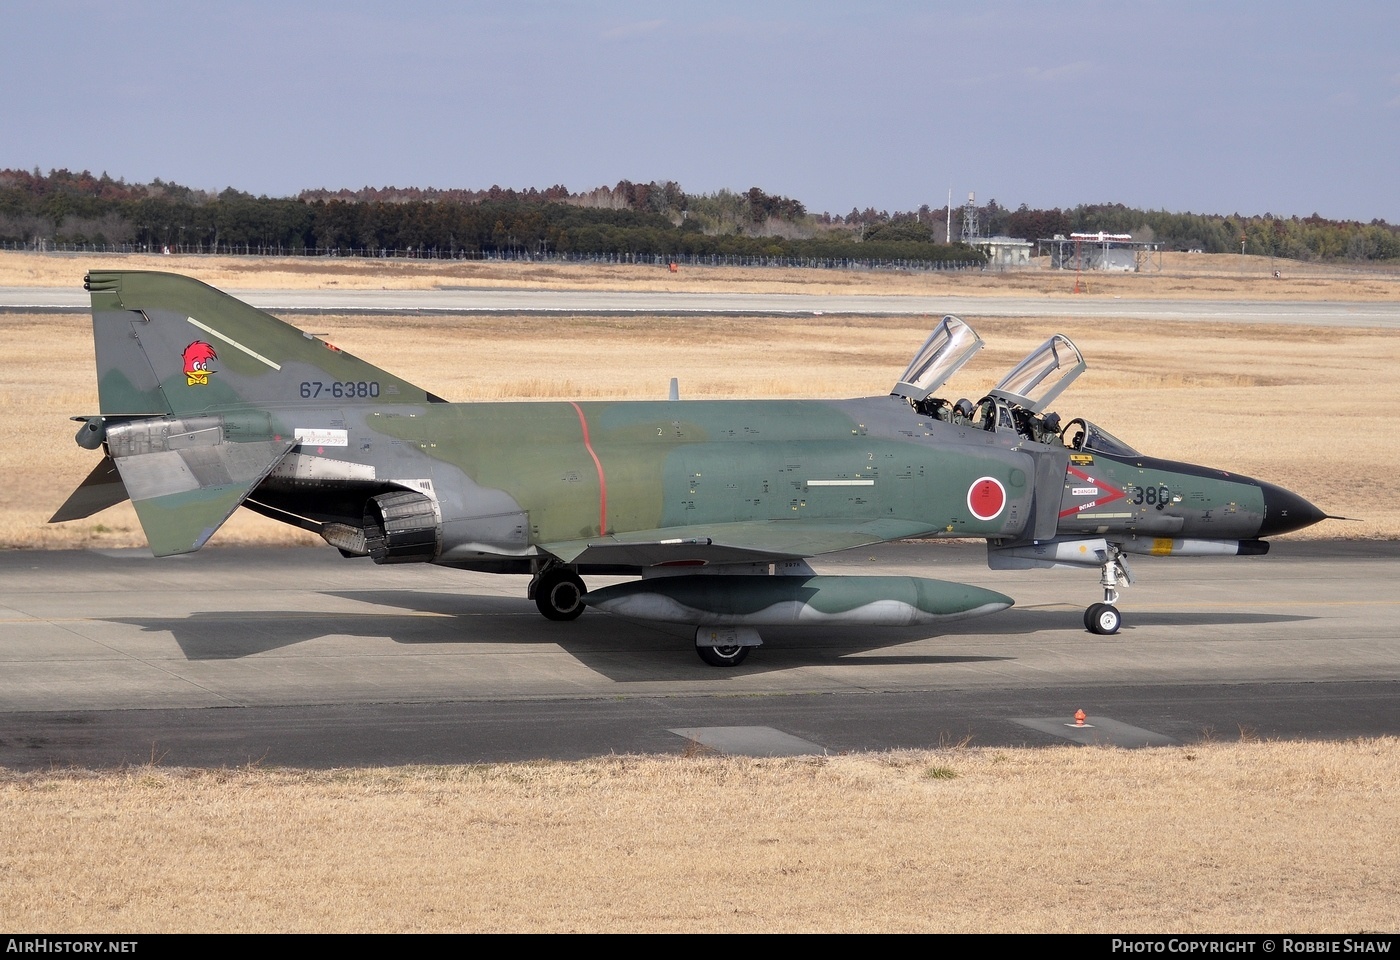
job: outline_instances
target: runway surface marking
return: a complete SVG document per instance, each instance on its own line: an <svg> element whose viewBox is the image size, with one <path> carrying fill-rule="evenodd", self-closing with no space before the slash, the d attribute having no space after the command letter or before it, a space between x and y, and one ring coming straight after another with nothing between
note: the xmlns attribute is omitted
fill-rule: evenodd
<svg viewBox="0 0 1400 960"><path fill-rule="evenodd" d="M766 726L726 726L722 727L698 727L669 729L672 733L724 754L760 757L823 755L829 752L822 746Z"/></svg>
<svg viewBox="0 0 1400 960"><path fill-rule="evenodd" d="M1175 739L1110 718L1094 717L1089 719L1082 725L1063 717L1053 718L1012 718L1012 722L1043 733L1082 745L1091 746L1096 745L1122 747L1169 746L1179 744Z"/></svg>

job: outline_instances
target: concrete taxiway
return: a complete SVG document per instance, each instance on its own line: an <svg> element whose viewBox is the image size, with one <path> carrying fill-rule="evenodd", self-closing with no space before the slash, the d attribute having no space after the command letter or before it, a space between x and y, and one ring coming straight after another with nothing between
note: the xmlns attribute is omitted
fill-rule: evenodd
<svg viewBox="0 0 1400 960"><path fill-rule="evenodd" d="M1138 584L1124 594L1125 629L1113 638L1087 634L1080 615L1098 591L1094 571L990 572L981 545L894 543L817 559L820 573L909 573L986 585L1016 597L1016 608L984 619L912 631L776 632L738 669L702 665L688 639L590 612L574 623L548 623L524 596L525 578L470 574L420 565L378 566L324 549L210 548L188 557L154 560L145 550L16 552L0 555L0 765L20 768L160 762L184 765L470 762L709 749L759 754L975 745L1106 743L1135 746L1241 736L1338 738L1400 733L1400 543L1281 542L1269 557L1137 561ZM1090 714L1090 731L1069 727L1078 707Z"/></svg>
<svg viewBox="0 0 1400 960"><path fill-rule="evenodd" d="M321 313L389 314L407 312L466 314L520 313L525 314L622 314L675 315L700 314L763 315L818 314L877 316L953 314L966 317L1123 318L1130 319L1265 323L1333 327L1400 328L1400 305L1382 302L1301 301L1155 300L1092 296L1057 297L827 295L680 292L538 290L464 288L428 290L234 290L232 295L274 314ZM0 288L0 311L87 311L88 295L78 286L71 288Z"/></svg>

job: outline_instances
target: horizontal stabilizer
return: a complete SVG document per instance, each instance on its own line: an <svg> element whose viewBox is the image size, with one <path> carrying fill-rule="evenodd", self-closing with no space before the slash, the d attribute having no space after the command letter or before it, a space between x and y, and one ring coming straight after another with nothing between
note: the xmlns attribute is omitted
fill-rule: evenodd
<svg viewBox="0 0 1400 960"><path fill-rule="evenodd" d="M112 458L105 455L87 477L58 510L48 522L52 523L83 519L129 499L125 486Z"/></svg>
<svg viewBox="0 0 1400 960"><path fill-rule="evenodd" d="M155 556L167 556L197 551L297 442L293 437L273 440L239 443L228 442L152 452L116 458L115 462Z"/></svg>

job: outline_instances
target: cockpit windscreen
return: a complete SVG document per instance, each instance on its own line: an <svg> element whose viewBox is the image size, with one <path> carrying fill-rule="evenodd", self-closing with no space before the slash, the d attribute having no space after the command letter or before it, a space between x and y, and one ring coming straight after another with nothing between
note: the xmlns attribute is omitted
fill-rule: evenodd
<svg viewBox="0 0 1400 960"><path fill-rule="evenodd" d="M1082 418L1075 418L1062 431L1062 442L1072 450L1123 458L1141 457L1141 453L1095 424Z"/></svg>

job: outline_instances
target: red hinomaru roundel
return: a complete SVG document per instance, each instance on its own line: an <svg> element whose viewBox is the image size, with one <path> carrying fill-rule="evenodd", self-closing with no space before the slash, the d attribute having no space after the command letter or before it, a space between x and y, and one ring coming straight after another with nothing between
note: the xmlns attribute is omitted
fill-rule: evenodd
<svg viewBox="0 0 1400 960"><path fill-rule="evenodd" d="M209 368L209 361L218 358L215 350L209 343L202 341L195 341L188 345L183 352L184 372L187 379L187 385L208 385L208 375L212 372Z"/></svg>
<svg viewBox="0 0 1400 960"><path fill-rule="evenodd" d="M1006 504L1006 493L1001 483L993 477L983 477L974 481L967 493L967 504L974 517L983 521L989 521L1000 515Z"/></svg>

